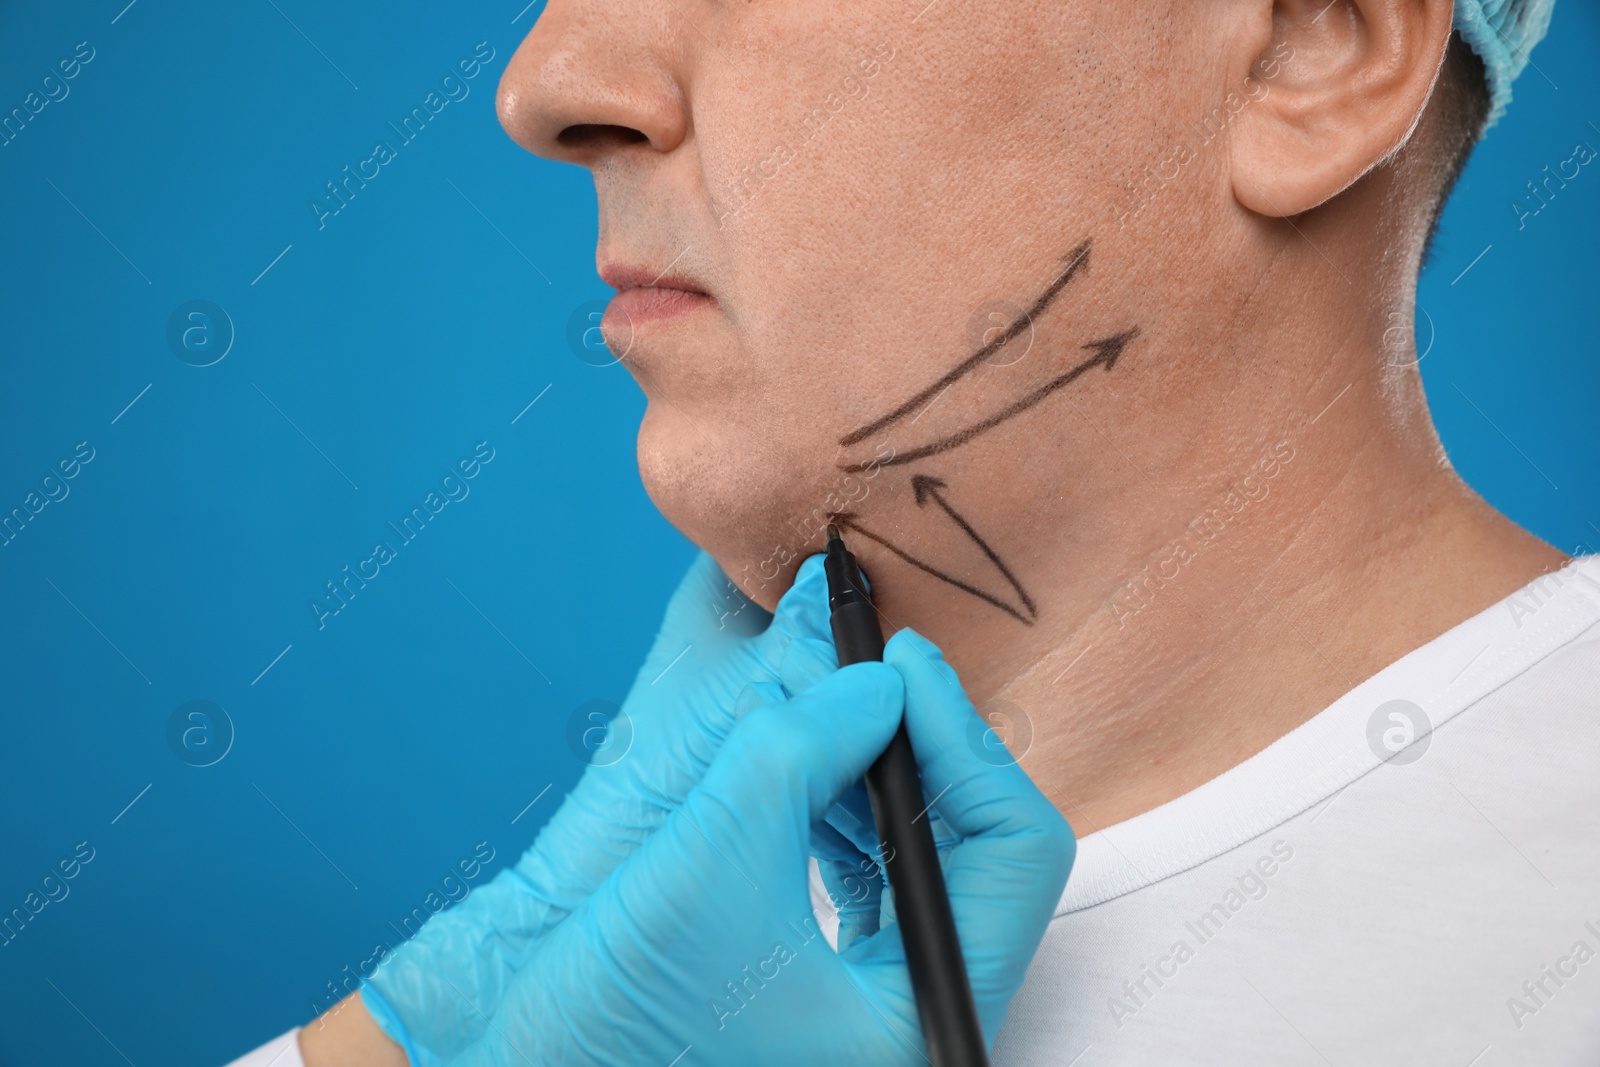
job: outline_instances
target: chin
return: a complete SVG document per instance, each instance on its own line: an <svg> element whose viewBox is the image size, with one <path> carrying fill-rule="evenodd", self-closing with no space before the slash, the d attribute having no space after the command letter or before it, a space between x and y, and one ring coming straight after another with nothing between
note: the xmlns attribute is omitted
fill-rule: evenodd
<svg viewBox="0 0 1600 1067"><path fill-rule="evenodd" d="M722 422L717 436L709 439L713 426L698 419L699 429L671 407L651 402L641 424L636 448L641 481L655 506L674 527L713 556L742 592L765 610L772 610L806 556L823 548L827 490L816 485L826 479L826 470L796 459L804 450L788 449L770 434Z"/></svg>

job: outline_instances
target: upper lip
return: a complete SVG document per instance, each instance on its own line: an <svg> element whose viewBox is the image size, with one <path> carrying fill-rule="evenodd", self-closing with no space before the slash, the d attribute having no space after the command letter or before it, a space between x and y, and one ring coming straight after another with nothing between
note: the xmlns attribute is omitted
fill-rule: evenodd
<svg viewBox="0 0 1600 1067"><path fill-rule="evenodd" d="M705 289L687 277L640 265L613 262L602 265L599 269L600 278L619 292L642 287L673 289L708 295Z"/></svg>

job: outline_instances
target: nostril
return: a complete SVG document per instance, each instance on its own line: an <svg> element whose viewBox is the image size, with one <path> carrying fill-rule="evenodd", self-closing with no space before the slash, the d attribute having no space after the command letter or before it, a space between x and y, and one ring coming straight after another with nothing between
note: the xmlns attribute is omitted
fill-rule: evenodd
<svg viewBox="0 0 1600 1067"><path fill-rule="evenodd" d="M603 149L609 147L620 147L646 141L648 137L639 130L624 126L600 124L577 124L566 127L557 137L557 142L567 149Z"/></svg>

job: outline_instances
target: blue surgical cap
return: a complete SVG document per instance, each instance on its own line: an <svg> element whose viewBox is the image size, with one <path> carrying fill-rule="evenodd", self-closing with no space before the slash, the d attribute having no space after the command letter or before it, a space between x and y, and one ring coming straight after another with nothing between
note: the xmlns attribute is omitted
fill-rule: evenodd
<svg viewBox="0 0 1600 1067"><path fill-rule="evenodd" d="M1457 0L1454 11L1454 26L1483 62L1491 95L1491 103L1488 124L1493 125L1503 113L1510 100L1512 83L1529 62L1528 52L1544 37L1550 22L1554 0Z"/></svg>

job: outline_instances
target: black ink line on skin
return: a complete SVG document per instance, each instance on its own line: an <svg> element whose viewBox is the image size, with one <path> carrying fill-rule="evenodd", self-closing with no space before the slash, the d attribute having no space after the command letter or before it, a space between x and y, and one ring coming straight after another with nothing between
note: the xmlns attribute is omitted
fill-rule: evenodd
<svg viewBox="0 0 1600 1067"><path fill-rule="evenodd" d="M1029 393L1000 411L953 434L924 446L899 453L888 459L846 465L839 468L846 472L859 472L872 465L883 466L899 465L956 448L1033 406L1074 381L1093 367L1104 366L1107 371L1111 370L1127 344L1140 334L1136 325L1118 334L1083 345L1083 349L1095 351L1095 355ZM840 443L851 443L848 438Z"/></svg>
<svg viewBox="0 0 1600 1067"><path fill-rule="evenodd" d="M897 408L871 423L849 433L840 440L841 445L849 446L860 442L918 410L977 365L1018 335L1037 317L1045 311L1060 292L1088 262L1092 239L1086 239L1067 255L1067 265L1028 310L1014 320L998 339L985 345L944 375Z"/></svg>
<svg viewBox="0 0 1600 1067"><path fill-rule="evenodd" d="M915 474L911 481L916 504L921 508L930 497L990 561L1021 601L1021 609L1005 600L926 563L884 537L866 529L852 513L837 513L832 520L875 542L909 564L985 602L1030 627L1038 618L1038 606L999 555L941 493L948 483L932 475ZM881 460L839 466L843 472L860 472L872 466L900 465L954 449L1025 411L1070 384L1097 365L1111 371L1126 346L1140 335L1138 325L1081 346L1095 354L1015 401L998 412L930 444ZM997 339L983 346L926 388L885 415L843 436L840 445L851 446L924 409L943 392L1032 324L1080 271L1087 267L1092 238L1083 241L1065 257L1067 264L1028 310L1017 317Z"/></svg>
<svg viewBox="0 0 1600 1067"><path fill-rule="evenodd" d="M910 554L892 542L864 527L853 515L846 513L833 516L833 520L837 525L851 530L882 546L909 564L997 608L1026 625L1033 625L1034 618L1024 614L1003 600L970 584L937 569Z"/></svg>
<svg viewBox="0 0 1600 1067"><path fill-rule="evenodd" d="M1044 312L1078 272L1090 262L1090 248L1093 238L1088 238L1067 254L1067 264L1028 310L1017 316L999 337L955 365L946 375L881 418L837 439L840 445L857 445L886 427L891 426L938 396L969 371L1010 343Z"/></svg>
<svg viewBox="0 0 1600 1067"><path fill-rule="evenodd" d="M918 474L913 476L912 485L916 503L920 507L930 496L989 559L1005 578L1018 596L1031 619L1037 617L1036 605L1017 579L990 546L944 497L939 491L948 487L947 483L935 476Z"/></svg>

